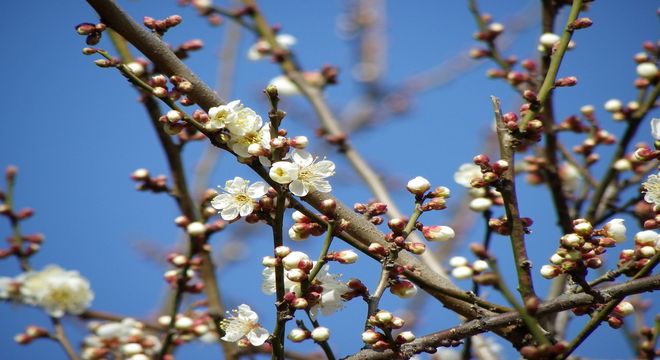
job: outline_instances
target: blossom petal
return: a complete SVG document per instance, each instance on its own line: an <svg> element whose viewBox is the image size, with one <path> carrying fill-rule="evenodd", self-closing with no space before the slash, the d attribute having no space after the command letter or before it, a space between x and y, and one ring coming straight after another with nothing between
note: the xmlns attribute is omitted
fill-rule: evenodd
<svg viewBox="0 0 660 360"><path fill-rule="evenodd" d="M229 194L220 194L213 198L211 202L211 206L216 209L219 210L223 209L229 206L233 201L233 197Z"/></svg>
<svg viewBox="0 0 660 360"><path fill-rule="evenodd" d="M259 346L263 344L269 338L270 334L266 329L262 327L258 327L250 331L247 335L247 337L250 342L253 346Z"/></svg>
<svg viewBox="0 0 660 360"><path fill-rule="evenodd" d="M249 203L245 203L240 206L239 212L240 216L244 217L247 216L253 212L254 208L254 203L253 205L250 201Z"/></svg>
<svg viewBox="0 0 660 360"><path fill-rule="evenodd" d="M314 160L313 156L308 152L303 150L294 150L292 153L291 157L294 162L301 167L306 167L312 164Z"/></svg>
<svg viewBox="0 0 660 360"><path fill-rule="evenodd" d="M228 221L233 220L237 218L239 214L239 208L236 206L232 204L232 205L226 208L225 208L221 211L221 215L222 219Z"/></svg>
<svg viewBox="0 0 660 360"><path fill-rule="evenodd" d="M302 181L298 180L295 180L289 184L289 189L294 195L299 196L301 197L306 196L309 191L309 189L307 185Z"/></svg>
<svg viewBox="0 0 660 360"><path fill-rule="evenodd" d="M317 175L321 177L328 177L334 175L335 171L335 166L334 162L327 160L323 160L313 165L313 172Z"/></svg>
<svg viewBox="0 0 660 360"><path fill-rule="evenodd" d="M327 180L319 179L315 179L317 180L312 181L312 184L316 190L320 192L327 193L332 191L332 188L330 184Z"/></svg>
<svg viewBox="0 0 660 360"><path fill-rule="evenodd" d="M238 308L238 317L242 320L256 323L259 319L258 314L252 310L251 310L250 306L245 304L241 304Z"/></svg>
<svg viewBox="0 0 660 360"><path fill-rule="evenodd" d="M246 192L249 197L256 200L257 199L261 198L263 196L268 192L268 188L265 183L258 181L260 182L256 182L249 187Z"/></svg>

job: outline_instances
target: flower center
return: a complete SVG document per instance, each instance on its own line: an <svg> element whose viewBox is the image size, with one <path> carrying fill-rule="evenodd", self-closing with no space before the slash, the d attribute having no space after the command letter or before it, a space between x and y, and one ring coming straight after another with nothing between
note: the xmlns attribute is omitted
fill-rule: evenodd
<svg viewBox="0 0 660 360"><path fill-rule="evenodd" d="M244 193L239 193L234 196L235 201L239 203L244 204L252 201L252 200L249 196Z"/></svg>

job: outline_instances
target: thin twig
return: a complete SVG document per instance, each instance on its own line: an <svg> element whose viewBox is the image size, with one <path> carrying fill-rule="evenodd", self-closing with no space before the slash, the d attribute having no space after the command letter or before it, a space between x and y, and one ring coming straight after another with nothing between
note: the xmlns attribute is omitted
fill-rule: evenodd
<svg viewBox="0 0 660 360"><path fill-rule="evenodd" d="M525 301L530 298L535 297L531 272L531 263L528 258L525 244L523 224L520 217L518 203L515 186L514 159L514 140L505 127L502 118L499 99L493 96L491 98L493 105L497 126L497 132L500 145L500 158L510 164L508 170L502 174L501 180L501 184L498 189L502 194L508 223L509 223L511 245L518 279L518 290Z"/></svg>
<svg viewBox="0 0 660 360"><path fill-rule="evenodd" d="M73 347L69 341L66 335L63 327L59 318L55 317L51 317L51 321L53 325L55 332L53 336L52 334L52 339L58 342L70 360L80 360L80 359Z"/></svg>

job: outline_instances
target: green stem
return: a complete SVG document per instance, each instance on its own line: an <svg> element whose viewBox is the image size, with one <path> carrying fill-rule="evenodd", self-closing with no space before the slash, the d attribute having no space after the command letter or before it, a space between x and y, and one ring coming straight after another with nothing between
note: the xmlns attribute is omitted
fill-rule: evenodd
<svg viewBox="0 0 660 360"><path fill-rule="evenodd" d="M520 131L524 131L529 121L533 120L543 108L540 104L544 104L551 91L554 89L554 84L564 55L567 49L574 30L570 26L578 17L583 1L581 0L574 0L562 35L559 44L551 58L551 61L546 75L537 95L539 106L531 106L529 110L523 118L519 126Z"/></svg>
<svg viewBox="0 0 660 360"><path fill-rule="evenodd" d="M536 297L534 290L531 272L531 262L527 255L525 241L525 233L521 218L516 194L514 166L515 162L515 150L513 144L514 140L508 130L504 126L499 99L493 96L491 97L497 125L497 132L500 148L500 157L510 165L507 171L502 174L498 188L502 195L508 223L510 230L510 239L518 280L518 290L525 301L530 298Z"/></svg>
<svg viewBox="0 0 660 360"><path fill-rule="evenodd" d="M326 235L324 241L323 246L316 263L310 272L307 282L309 284L313 283L314 280L320 270L327 262L327 255L334 236L333 231L334 233L335 222L331 220L327 224Z"/></svg>

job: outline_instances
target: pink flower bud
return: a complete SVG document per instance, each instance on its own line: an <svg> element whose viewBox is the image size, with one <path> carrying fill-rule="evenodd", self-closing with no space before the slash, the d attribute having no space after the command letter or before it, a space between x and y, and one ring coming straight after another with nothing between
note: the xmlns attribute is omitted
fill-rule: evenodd
<svg viewBox="0 0 660 360"><path fill-rule="evenodd" d="M417 293L417 287L411 282L406 280L402 280L390 286L390 292L393 294L402 298L409 298L414 297Z"/></svg>

